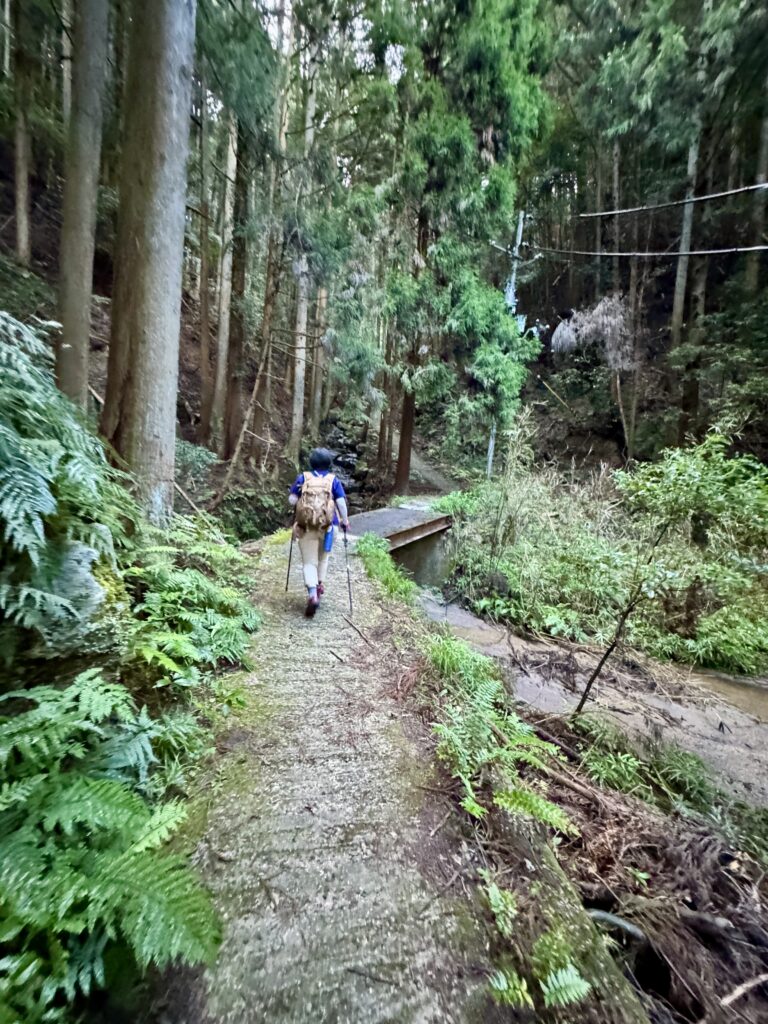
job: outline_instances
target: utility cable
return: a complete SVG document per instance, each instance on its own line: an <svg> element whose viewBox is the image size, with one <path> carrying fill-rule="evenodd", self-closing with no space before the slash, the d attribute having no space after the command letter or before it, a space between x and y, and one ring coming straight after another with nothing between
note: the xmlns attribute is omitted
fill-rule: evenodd
<svg viewBox="0 0 768 1024"><path fill-rule="evenodd" d="M579 218L584 219L631 214L668 208L717 199L754 191L768 189L768 182L762 182L756 184L720 192L656 204L652 204L630 208L601 211L589 212L579 214Z"/></svg>
<svg viewBox="0 0 768 1024"><path fill-rule="evenodd" d="M678 251L672 250L649 252L644 251L630 252L593 251L549 248L532 243L523 243L523 245L538 252L548 254L559 254L567 256L585 256L607 258L621 257L652 258L676 258L682 256L703 256L768 251L768 245L760 245L744 247L723 248L703 250Z"/></svg>

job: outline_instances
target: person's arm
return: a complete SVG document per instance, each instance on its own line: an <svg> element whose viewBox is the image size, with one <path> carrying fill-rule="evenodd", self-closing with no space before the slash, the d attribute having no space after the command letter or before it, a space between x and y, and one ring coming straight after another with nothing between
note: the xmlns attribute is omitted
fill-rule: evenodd
<svg viewBox="0 0 768 1024"><path fill-rule="evenodd" d="M304 475L300 474L296 479L289 492L288 500L291 507L295 507L298 502L300 494L304 481Z"/></svg>
<svg viewBox="0 0 768 1024"><path fill-rule="evenodd" d="M332 489L332 494L337 507L339 517L341 524L345 529L349 526L347 501L344 489L337 477L334 477Z"/></svg>

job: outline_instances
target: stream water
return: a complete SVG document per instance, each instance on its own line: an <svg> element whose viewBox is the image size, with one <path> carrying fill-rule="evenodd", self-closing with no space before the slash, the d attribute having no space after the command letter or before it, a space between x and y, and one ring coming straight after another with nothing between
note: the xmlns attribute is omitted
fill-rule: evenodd
<svg viewBox="0 0 768 1024"><path fill-rule="evenodd" d="M421 604L429 618L436 621L446 622L454 633L493 656L504 656L508 653L505 628L489 623L454 603L441 600L434 593L442 590L451 573L454 551L450 530L423 539L393 552L394 561L405 570L423 590ZM733 706L764 723L768 723L768 678L737 677L705 669L691 670L686 681L720 697Z"/></svg>

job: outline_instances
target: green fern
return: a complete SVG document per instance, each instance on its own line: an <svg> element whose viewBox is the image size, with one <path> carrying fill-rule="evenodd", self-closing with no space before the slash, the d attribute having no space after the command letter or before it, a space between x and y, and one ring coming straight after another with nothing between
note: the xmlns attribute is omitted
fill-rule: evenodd
<svg viewBox="0 0 768 1024"><path fill-rule="evenodd" d="M518 786L513 789L498 791L494 793L494 804L514 814L519 814L540 822L567 835L578 835L578 830L563 811L554 804L527 787Z"/></svg>
<svg viewBox="0 0 768 1024"><path fill-rule="evenodd" d="M76 626L78 618L72 595L62 592L59 574L62 561L74 541L93 546L98 556L113 560L115 548L127 544L126 525L135 515L135 507L121 485L122 476L109 466L99 439L89 431L80 414L56 386L52 371L52 353L41 331L37 333L0 312L0 565L0 615L5 619L0 641L6 661L17 653L25 639L18 634L33 631L44 640L51 624Z"/></svg>
<svg viewBox="0 0 768 1024"><path fill-rule="evenodd" d="M508 890L501 887L495 882L492 875L489 871L483 870L480 874L484 881L484 891L498 930L504 938L511 939L514 934L514 922L517 915L517 904L514 894Z"/></svg>
<svg viewBox="0 0 768 1024"><path fill-rule="evenodd" d="M534 1005L526 980L511 968L504 968L495 972L489 980L489 985L493 999L499 1005L522 1009L526 1008L533 1009Z"/></svg>
<svg viewBox="0 0 768 1024"><path fill-rule="evenodd" d="M541 983L541 987L545 1006L549 1008L556 1007L564 1007L578 1003L584 1000L592 989L590 983L584 979L573 965L569 965L551 974Z"/></svg>
<svg viewBox="0 0 768 1024"><path fill-rule="evenodd" d="M151 739L163 734L163 722L153 722L144 710L138 712L125 691L92 671L79 676L69 688L44 687L11 693L0 699L6 713L0 721L0 937L6 953L0 962L0 1004L14 1020L45 1021L58 1019L56 1006L104 983L104 956L111 942L124 940L140 966L165 965L177 958L191 963L212 958L219 934L209 898L191 874L183 857L166 854L162 848L184 820L185 808L175 800L152 807L139 793L156 758ZM185 728L165 742L180 751Z"/></svg>

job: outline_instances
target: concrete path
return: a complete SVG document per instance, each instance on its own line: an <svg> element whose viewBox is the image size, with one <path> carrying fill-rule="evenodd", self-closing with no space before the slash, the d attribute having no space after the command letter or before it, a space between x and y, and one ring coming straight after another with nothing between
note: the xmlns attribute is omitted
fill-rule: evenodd
<svg viewBox="0 0 768 1024"><path fill-rule="evenodd" d="M496 1012L487 1005L483 981L488 965L483 914L464 897L459 875L473 871L463 845L450 835L449 806L437 793L429 736L417 715L395 696L406 665L394 644L391 625L357 559L353 559L355 621L365 640L342 617L349 612L342 551L335 552L329 589L315 620L304 620L300 567L295 562L288 595L284 591L287 544L266 543L258 567L256 603L266 616L253 650L254 671L246 680L248 707L222 744L227 753L213 789L206 830L195 855L225 920L225 936L217 966L205 976L176 976L155 1019L170 1024L430 1024L494 1020Z"/></svg>

